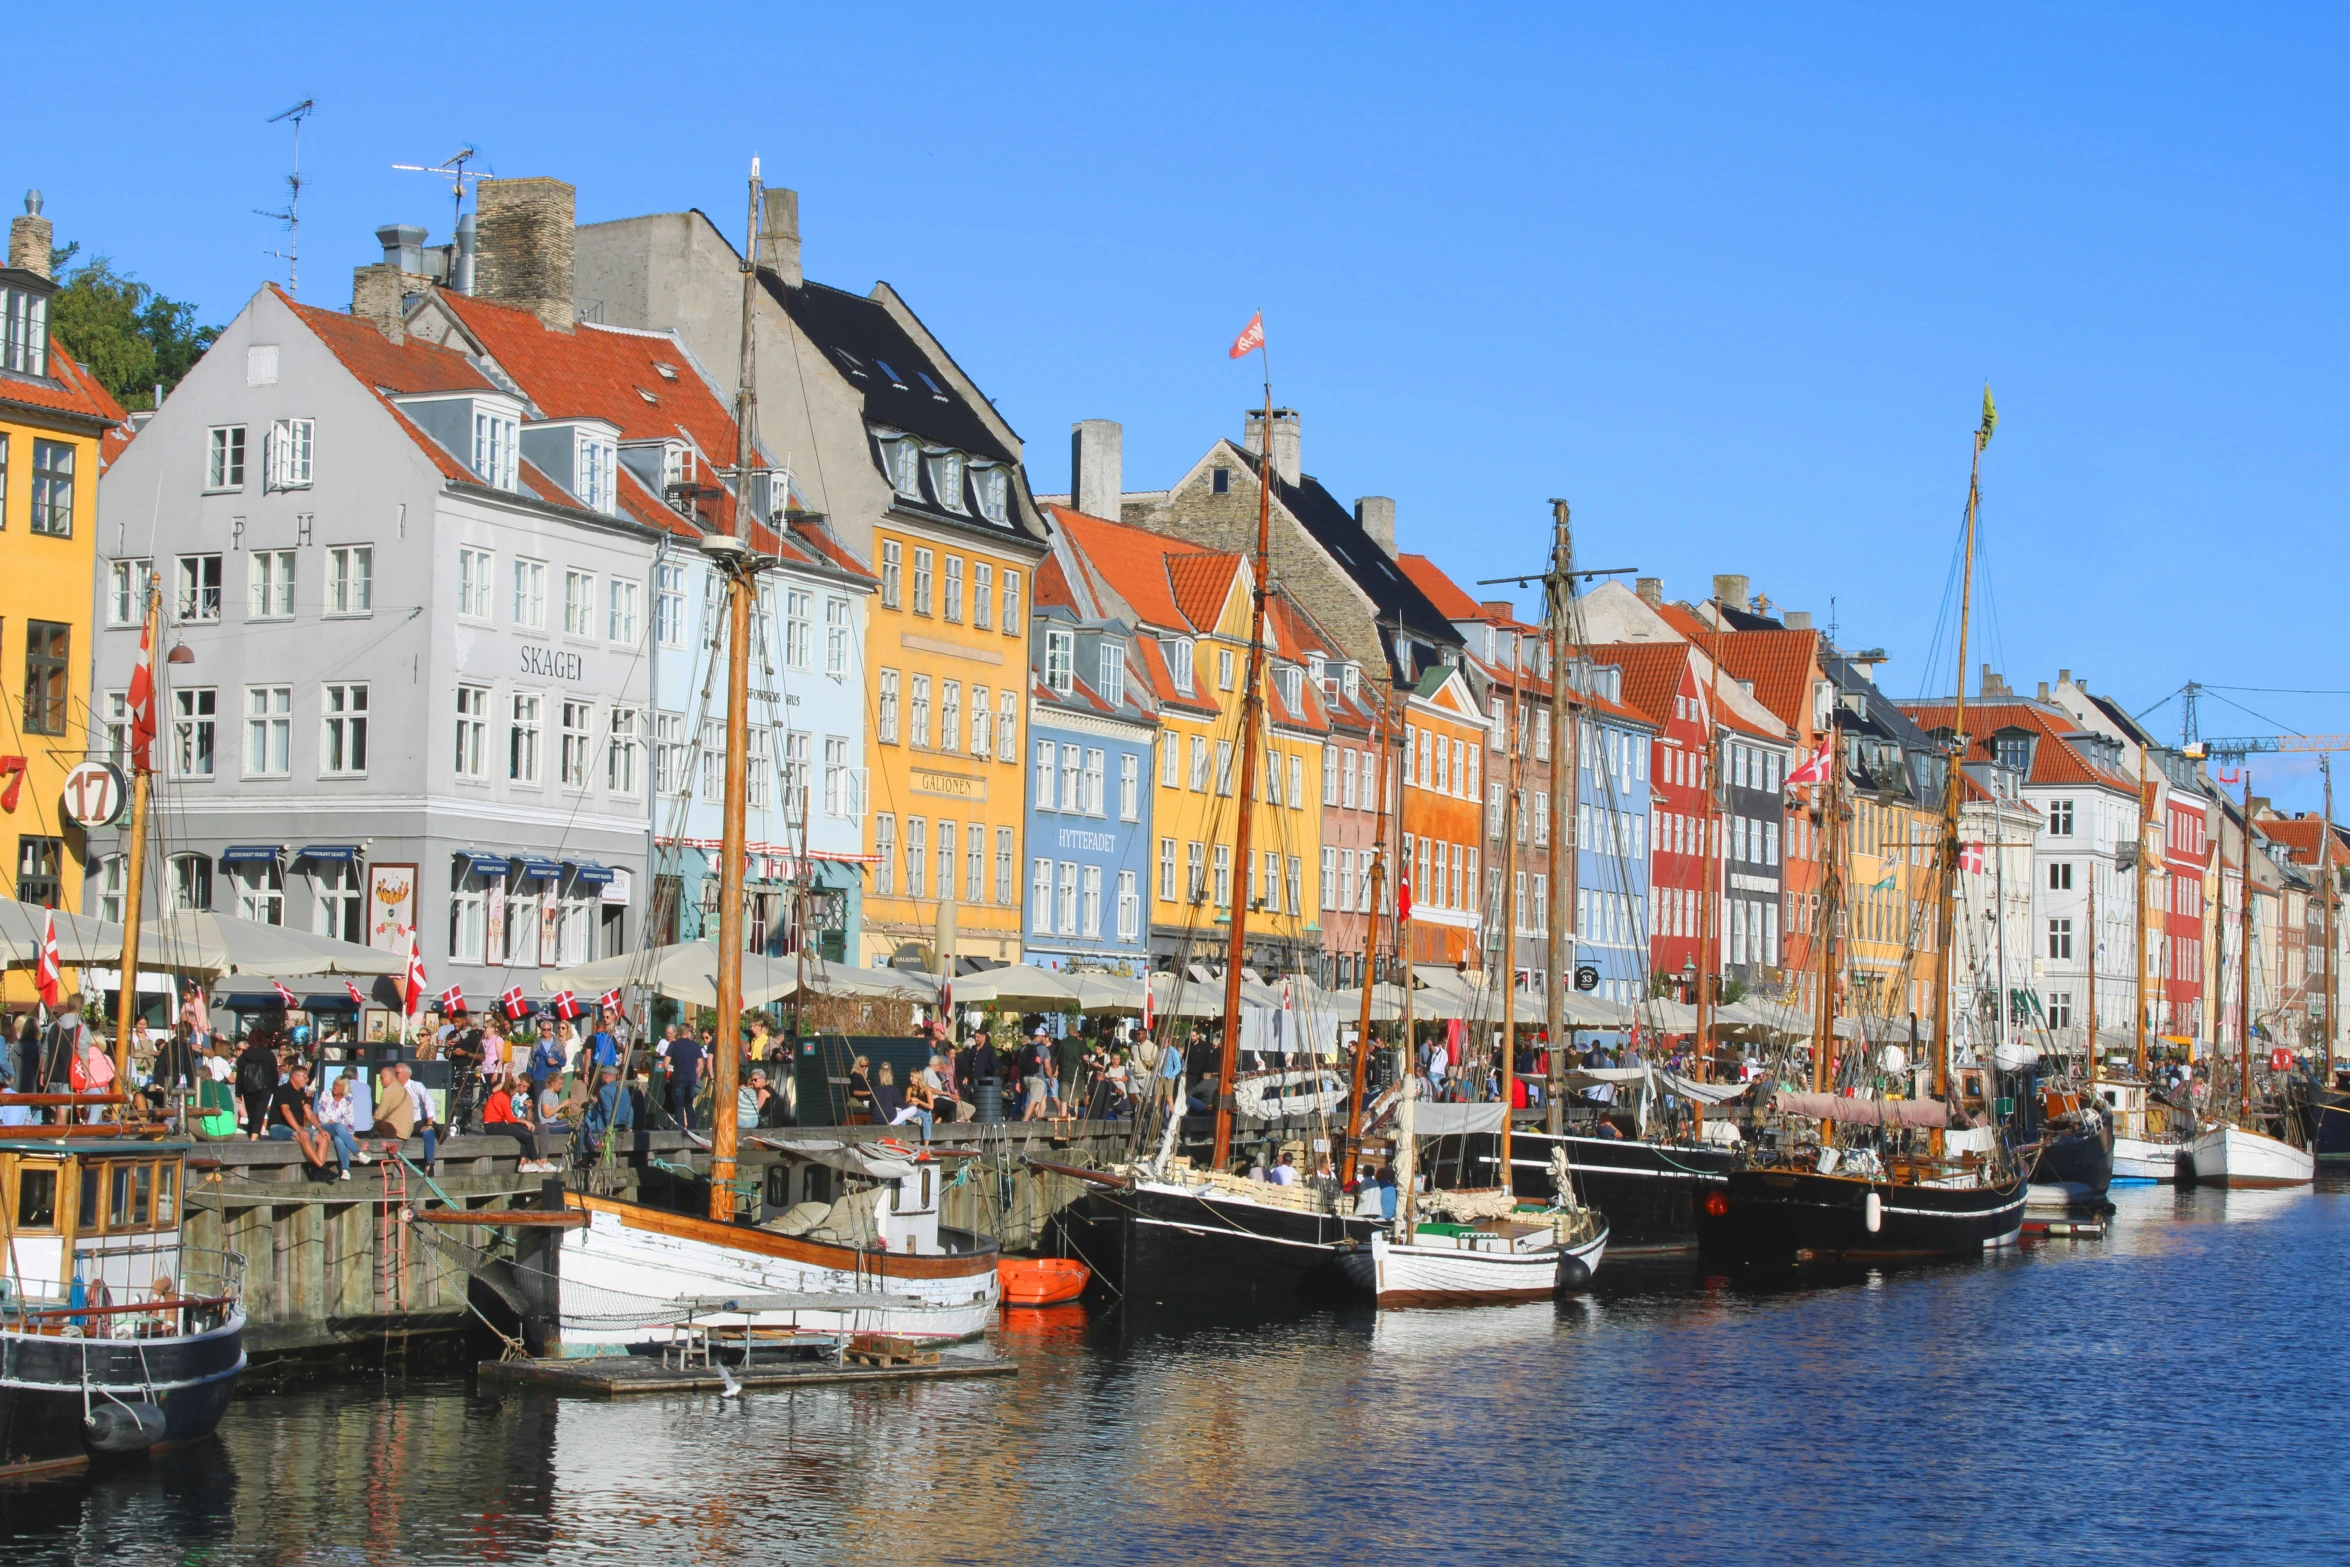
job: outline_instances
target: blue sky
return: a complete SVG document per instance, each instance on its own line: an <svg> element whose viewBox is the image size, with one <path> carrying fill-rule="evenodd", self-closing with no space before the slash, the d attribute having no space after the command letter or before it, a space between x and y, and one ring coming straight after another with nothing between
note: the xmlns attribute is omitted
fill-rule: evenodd
<svg viewBox="0 0 2350 1567"><path fill-rule="evenodd" d="M392 170L475 142L498 174L556 174L577 184L583 220L699 205L738 226L748 155L800 193L809 274L840 286L898 285L1025 436L1038 489L1064 486L1071 420L1121 419L1130 488L1164 483L1257 398L1256 371L1222 352L1253 309L1265 309L1278 400L1301 409L1306 467L1342 496L1396 496L1400 539L1466 581L1536 564L1550 495L1573 500L1583 559L1663 576L1673 597L1701 597L1719 570L1893 655L1881 677L1898 695L1950 686L1949 638L1936 645L1982 382L1993 384L2003 421L1987 459L1980 653L2023 690L2064 666L2142 709L2191 678L2230 687L2350 688L2322 595L2345 489L2343 72L2350 13L2322 10L1758 8L720 8L506 7L431 26L376 8L66 8L45 14L47 70L18 78L7 179L43 188L57 230L223 321L270 275L291 139L265 118L306 95L320 103L304 140L303 297L341 304L383 221L449 224L445 184ZM2350 731L2350 696L2234 691L2204 705L2205 732ZM2312 765L2272 759L2255 783L2298 805L2316 803Z"/></svg>

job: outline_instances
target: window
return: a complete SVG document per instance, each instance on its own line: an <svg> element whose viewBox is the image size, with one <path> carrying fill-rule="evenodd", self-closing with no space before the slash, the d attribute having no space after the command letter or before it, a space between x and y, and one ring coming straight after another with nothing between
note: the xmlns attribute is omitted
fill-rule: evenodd
<svg viewBox="0 0 2350 1567"><path fill-rule="evenodd" d="M20 836L16 896L19 901L53 909L60 905L64 841L60 838L41 836Z"/></svg>
<svg viewBox="0 0 2350 1567"><path fill-rule="evenodd" d="M1162 837L1159 841L1158 860L1158 888L1157 895L1160 899L1171 901L1175 895L1175 839Z"/></svg>
<svg viewBox="0 0 2350 1567"><path fill-rule="evenodd" d="M1006 635L1018 635L1021 627L1020 606L1021 586L1019 573L1007 567L1003 573L1001 601L1002 605L1001 628Z"/></svg>
<svg viewBox="0 0 2350 1567"><path fill-rule="evenodd" d="M1017 760L1017 697L1013 690L1006 688L999 692L996 725L997 760L1008 763Z"/></svg>
<svg viewBox="0 0 2350 1567"><path fill-rule="evenodd" d="M1052 933L1053 861L1048 858L1036 858L1032 864L1031 907L1031 929L1041 934Z"/></svg>
<svg viewBox="0 0 2350 1567"><path fill-rule="evenodd" d="M943 618L950 623L961 623L963 616L963 603L964 561L960 556L948 555L944 562Z"/></svg>
<svg viewBox="0 0 2350 1567"><path fill-rule="evenodd" d="M1212 494L1227 494L1230 489L1231 470L1227 467L1217 467L1212 470L1211 483Z"/></svg>
<svg viewBox="0 0 2350 1567"><path fill-rule="evenodd" d="M910 721L910 741L913 746L926 749L931 747L931 676L918 673L911 676Z"/></svg>
<svg viewBox="0 0 2350 1567"><path fill-rule="evenodd" d="M1075 638L1073 632L1058 628L1048 628L1045 638L1045 679L1048 687L1065 697L1072 690L1074 675Z"/></svg>
<svg viewBox="0 0 2350 1567"><path fill-rule="evenodd" d="M369 687L363 683L330 683L322 686L322 720L320 770L322 776L354 776L366 773L367 763Z"/></svg>
<svg viewBox="0 0 2350 1567"><path fill-rule="evenodd" d="M235 890L238 917L268 925L283 925L283 905L282 868L274 858L264 861L245 861L230 867L230 879Z"/></svg>
<svg viewBox="0 0 2350 1567"><path fill-rule="evenodd" d="M699 754L701 767L700 794L705 802L716 804L724 801L726 727L723 720L705 719L702 726Z"/></svg>
<svg viewBox="0 0 2350 1567"><path fill-rule="evenodd" d="M1178 691L1188 695L1194 692L1193 645L1190 640L1178 637L1170 639L1163 645L1168 658L1171 678Z"/></svg>
<svg viewBox="0 0 2350 1567"><path fill-rule="evenodd" d="M217 554L177 556L175 618L184 623L211 623L220 620L222 589L222 557Z"/></svg>
<svg viewBox="0 0 2350 1567"><path fill-rule="evenodd" d="M2071 800L2058 800L2050 802L2048 809L2048 830L2051 836L2069 837L2074 835L2075 802Z"/></svg>
<svg viewBox="0 0 2350 1567"><path fill-rule="evenodd" d="M476 408L474 421L473 471L487 484L496 488L511 490L516 488L519 422L491 409Z"/></svg>
<svg viewBox="0 0 2350 1567"><path fill-rule="evenodd" d="M2048 864L2048 886L2050 890L2069 891L2073 885L2073 868L2071 862L2053 861Z"/></svg>
<svg viewBox="0 0 2350 1567"><path fill-rule="evenodd" d="M49 300L46 294L23 288L0 288L0 369L37 378L49 374L46 357L49 338L48 315Z"/></svg>
<svg viewBox="0 0 2350 1567"><path fill-rule="evenodd" d="M1234 747L1232 742L1219 740L1216 744L1216 793L1229 796L1233 791L1233 775Z"/></svg>
<svg viewBox="0 0 2350 1567"><path fill-rule="evenodd" d="M1008 471L999 466L987 465L970 469L973 490L981 513L987 520L1001 524L1007 521Z"/></svg>
<svg viewBox="0 0 2350 1567"><path fill-rule="evenodd" d="M211 909L211 881L212 863L208 856L193 853L174 856L171 861L171 895L173 912L203 912Z"/></svg>
<svg viewBox="0 0 2350 1567"><path fill-rule="evenodd" d="M1228 648L1220 648L1218 652L1218 686L1220 690L1231 691L1235 684L1235 658L1234 651Z"/></svg>
<svg viewBox="0 0 2350 1567"><path fill-rule="evenodd" d="M1204 792L1207 788L1209 757L1209 743L1206 737L1194 734L1190 739L1189 788L1194 792Z"/></svg>
<svg viewBox="0 0 2350 1567"><path fill-rule="evenodd" d="M683 713L657 712L655 716L654 745L654 790L660 795L681 795L688 792L690 785L690 745L687 733L687 721Z"/></svg>
<svg viewBox="0 0 2350 1567"><path fill-rule="evenodd" d="M813 630L813 595L806 590L787 589L785 593L784 646L785 662L790 669L805 670L810 667Z"/></svg>
<svg viewBox="0 0 2350 1567"><path fill-rule="evenodd" d="M849 600L832 596L826 602L826 634L825 673L836 680L844 679L848 669L851 621Z"/></svg>
<svg viewBox="0 0 2350 1567"><path fill-rule="evenodd" d="M544 629L546 622L546 564L538 561L519 559L514 563L512 619L516 625L534 629Z"/></svg>
<svg viewBox="0 0 2350 1567"><path fill-rule="evenodd" d="M31 530L37 534L70 537L72 530L74 447L65 443L36 439L33 443L34 460L31 496Z"/></svg>
<svg viewBox="0 0 2350 1567"><path fill-rule="evenodd" d="M118 854L102 857L96 864L97 905L95 911L99 919L115 923L122 922L125 894L125 858Z"/></svg>
<svg viewBox="0 0 2350 1567"><path fill-rule="evenodd" d="M1285 870L1286 912L1293 916L1303 913L1302 892L1302 857L1289 855L1286 860Z"/></svg>
<svg viewBox="0 0 2350 1567"><path fill-rule="evenodd" d="M65 733L69 714L69 676L70 626L60 623L32 621L27 622L23 721L26 732L58 736Z"/></svg>
<svg viewBox="0 0 2350 1567"><path fill-rule="evenodd" d="M1085 865L1080 872L1080 896L1079 929L1082 936L1098 939L1101 933L1102 899L1102 871L1099 865Z"/></svg>
<svg viewBox="0 0 2350 1567"><path fill-rule="evenodd" d="M1098 818L1105 813L1105 752L1097 748L1088 748L1085 753L1083 779L1083 811Z"/></svg>
<svg viewBox="0 0 2350 1567"><path fill-rule="evenodd" d="M449 954L451 961L478 964L490 960L486 949L488 880L473 872L468 861L456 860L452 868ZM321 891L314 896L314 913L319 935L340 936ZM352 889L351 911L355 919L358 908L355 885ZM337 865L327 870L341 872L349 868ZM357 939L355 934L342 939Z"/></svg>
<svg viewBox="0 0 2350 1567"><path fill-rule="evenodd" d="M902 543L892 540L882 542L881 601L884 607L894 609L901 607Z"/></svg>
<svg viewBox="0 0 2350 1567"><path fill-rule="evenodd" d="M560 705L559 780L565 786L579 788L587 787L592 750L593 703L566 699Z"/></svg>
<svg viewBox="0 0 2350 1567"><path fill-rule="evenodd" d="M486 775L487 715L490 693L487 686L460 684L456 690L454 769L457 777L479 779Z"/></svg>
<svg viewBox="0 0 2350 1567"><path fill-rule="evenodd" d="M1319 904L1322 909L1331 910L1342 906L1340 885L1342 874L1351 881L1352 867L1352 850L1347 851L1343 859L1336 848L1325 845L1322 851L1321 876L1319 887Z"/></svg>
<svg viewBox="0 0 2350 1567"><path fill-rule="evenodd" d="M251 686L245 687L245 724L246 730L245 775L255 777L286 776L290 771L291 685Z"/></svg>
<svg viewBox="0 0 2350 1567"><path fill-rule="evenodd" d="M1038 809L1054 810L1056 799L1055 742L1041 739L1036 745L1035 786L1035 804Z"/></svg>
<svg viewBox="0 0 2350 1567"><path fill-rule="evenodd" d="M329 615L365 615L372 611L372 546L336 546L326 551L327 575L325 613Z"/></svg>
<svg viewBox="0 0 2350 1567"><path fill-rule="evenodd" d="M1083 749L1076 745L1065 745L1060 748L1061 766L1060 800L1062 810L1072 813L1081 813L1086 809L1083 787Z"/></svg>
<svg viewBox="0 0 2350 1567"><path fill-rule="evenodd" d="M607 582L607 636L609 641L632 646L638 638L640 583L629 579L614 577Z"/></svg>
<svg viewBox="0 0 2350 1567"><path fill-rule="evenodd" d="M609 514L616 510L616 489L614 481L618 449L612 441L584 431L578 435L574 467L575 479L574 491L582 503L591 509Z"/></svg>
<svg viewBox="0 0 2350 1567"><path fill-rule="evenodd" d="M875 873L874 888L876 895L893 895L896 873L895 848L896 835L894 815L878 812L874 819Z"/></svg>
<svg viewBox="0 0 2350 1567"><path fill-rule="evenodd" d="M1193 904L1200 903L1205 890L1204 845L1198 841L1190 841L1186 849L1186 898Z"/></svg>
<svg viewBox="0 0 2350 1567"><path fill-rule="evenodd" d="M2049 1025L2055 1028L2069 1027L2072 1019L2072 997L2070 991L2053 991L2045 997L2044 1005Z"/></svg>
<svg viewBox="0 0 2350 1567"><path fill-rule="evenodd" d="M536 693L516 693L510 698L509 781L536 786L541 780L541 747L545 697Z"/></svg>
<svg viewBox="0 0 2350 1567"><path fill-rule="evenodd" d="M999 826L995 831L995 902L1002 906L1010 906L1013 900L1013 829Z"/></svg>
<svg viewBox="0 0 2350 1567"><path fill-rule="evenodd" d="M769 729L764 724L752 723L746 728L745 807L752 811L764 811L769 805L771 746ZM718 798L723 799L724 779L721 767Z"/></svg>
<svg viewBox="0 0 2350 1567"><path fill-rule="evenodd" d="M827 737L825 741L825 807L827 815L850 819L861 819L863 802L862 773L849 765L849 740L844 737Z"/></svg>
<svg viewBox="0 0 2350 1567"><path fill-rule="evenodd" d="M1116 885L1116 939L1122 942L1133 942L1139 939L1140 919L1140 904L1137 874L1132 871L1119 871Z"/></svg>
<svg viewBox="0 0 2350 1567"><path fill-rule="evenodd" d="M1157 737L1157 747L1160 764L1158 783L1161 787L1175 788L1180 786L1180 755L1181 737L1171 730L1162 730Z"/></svg>
<svg viewBox="0 0 2350 1567"><path fill-rule="evenodd" d="M973 588L972 601L973 623L975 628L983 630L994 629L994 566L991 562L977 561L973 563Z"/></svg>
<svg viewBox="0 0 2350 1567"><path fill-rule="evenodd" d="M108 573L107 616L109 626L143 625L152 569L148 561L121 560L109 563Z"/></svg>
<svg viewBox="0 0 2350 1567"><path fill-rule="evenodd" d="M655 567L655 637L661 646L681 649L686 643L685 607L686 603L686 569L683 564L662 563ZM486 589L484 599L486 615Z"/></svg>
<svg viewBox="0 0 2350 1567"><path fill-rule="evenodd" d="M924 897L926 882L927 840L927 820L920 817L908 817L906 825L905 856L905 889L907 896Z"/></svg>
<svg viewBox="0 0 2350 1567"><path fill-rule="evenodd" d="M1070 936L1078 935L1078 866L1073 862L1060 862L1059 867L1057 930L1059 934Z"/></svg>
<svg viewBox="0 0 2350 1567"><path fill-rule="evenodd" d="M193 778L211 778L215 771L216 690L212 688L182 688L174 689L173 756L176 776Z"/></svg>
<svg viewBox="0 0 2350 1567"><path fill-rule="evenodd" d="M1288 803L1292 809L1302 809L1304 802L1302 771L1302 756L1294 753L1288 757Z"/></svg>
<svg viewBox="0 0 2350 1567"><path fill-rule="evenodd" d="M1104 638L1099 647L1099 667L1100 677L1097 691L1104 701L1112 707L1122 705L1126 671L1126 647L1122 640Z"/></svg>
<svg viewBox="0 0 2350 1567"><path fill-rule="evenodd" d="M1141 759L1137 753L1127 752L1120 756L1120 820L1139 821L1139 786Z"/></svg>
<svg viewBox="0 0 2350 1567"><path fill-rule="evenodd" d="M993 721L990 692L987 687L974 685L971 690L969 753L976 759L985 760L992 754L993 740Z"/></svg>
<svg viewBox="0 0 2350 1567"><path fill-rule="evenodd" d="M1213 888L1215 907L1228 908L1231 903L1231 845L1220 843L1215 846Z"/></svg>
<svg viewBox="0 0 2350 1567"><path fill-rule="evenodd" d="M462 617L487 620L492 614L492 588L494 561L492 551L462 546L458 552L458 613Z"/></svg>
<svg viewBox="0 0 2350 1567"><path fill-rule="evenodd" d="M607 754L607 790L619 794L634 794L637 775L640 719L638 709L616 706L611 711L609 722L609 746Z"/></svg>
<svg viewBox="0 0 2350 1567"><path fill-rule="evenodd" d="M292 550L273 551L261 550L250 554L248 564L248 618L252 620L286 619L292 617L296 552Z"/></svg>
<svg viewBox="0 0 2350 1567"><path fill-rule="evenodd" d="M566 570L564 580L563 629L566 636L589 637L594 636L595 618L594 602L596 578L593 574L576 570Z"/></svg>
<svg viewBox="0 0 2350 1567"><path fill-rule="evenodd" d="M876 725L878 739L884 743L898 743L899 686L900 679L898 670L879 670Z"/></svg>
<svg viewBox="0 0 2350 1567"><path fill-rule="evenodd" d="M961 743L961 711L962 687L959 681L941 681L940 694L940 720L939 749L949 752L958 751Z"/></svg>
<svg viewBox="0 0 2350 1567"><path fill-rule="evenodd" d="M934 593L934 552L927 548L917 547L914 552L912 609L916 615L928 616L933 613Z"/></svg>
<svg viewBox="0 0 2350 1567"><path fill-rule="evenodd" d="M2047 957L2053 960L2068 960L2072 957L2073 937L2073 921L2068 918L2052 918L2047 921Z"/></svg>

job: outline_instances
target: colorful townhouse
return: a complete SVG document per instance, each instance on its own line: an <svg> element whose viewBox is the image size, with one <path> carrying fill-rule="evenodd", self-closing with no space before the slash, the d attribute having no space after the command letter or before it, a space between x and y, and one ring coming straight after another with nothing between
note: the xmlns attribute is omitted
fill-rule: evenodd
<svg viewBox="0 0 2350 1567"><path fill-rule="evenodd" d="M1721 974L1719 871L1707 850L1706 801L1712 773L1709 752L1711 727L1697 678L1697 663L1685 643L1662 642L1601 644L1582 650L1593 664L1621 671L1617 699L1647 732L1646 793L1650 916L1645 971L1668 985L1675 1000L1692 1000L1701 968ZM1601 846L1584 833L1578 823L1578 878L1584 873L1583 859ZM1593 875L1617 874L1594 862L1588 868Z"/></svg>
<svg viewBox="0 0 2350 1567"><path fill-rule="evenodd" d="M1487 921L1500 916L1487 902L1484 874L1485 814L1484 781L1487 726L1482 702L1464 667L1436 661L1422 670L1403 708L1400 865L1408 871L1412 963L1469 966L1481 971L1485 960Z"/></svg>
<svg viewBox="0 0 2350 1567"><path fill-rule="evenodd" d="M94 620L92 580L108 620L137 626L145 614L148 574L141 564L99 571L97 552L102 439L126 417L114 399L56 343L48 325L53 294L51 228L37 191L11 225L7 268L0 270L0 556L7 563L0 592L0 707L7 721L0 745L0 805L9 897L53 908L96 911L106 875L85 903L90 861L84 830L63 816L63 778L92 754L90 669ZM106 743L118 765L127 765L127 712L119 699L102 707ZM30 1005L35 995L28 973L10 973L4 993L8 1005Z"/></svg>

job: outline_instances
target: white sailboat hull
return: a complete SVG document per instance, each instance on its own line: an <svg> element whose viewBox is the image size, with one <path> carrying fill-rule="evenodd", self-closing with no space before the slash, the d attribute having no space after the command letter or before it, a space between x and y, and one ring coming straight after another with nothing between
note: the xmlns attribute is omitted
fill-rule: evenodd
<svg viewBox="0 0 2350 1567"><path fill-rule="evenodd" d="M2116 1135L2112 1145L2112 1179L2116 1181L2171 1183L2177 1179L2177 1161L2183 1145L2177 1143L2157 1142Z"/></svg>
<svg viewBox="0 0 2350 1567"><path fill-rule="evenodd" d="M2286 1187L2313 1183L2315 1168L2314 1154L2268 1136L2225 1124L2196 1136L2183 1150L2181 1165L2182 1173L2190 1160L2196 1182L2230 1188Z"/></svg>
<svg viewBox="0 0 2350 1567"><path fill-rule="evenodd" d="M1392 1242L1384 1232L1374 1233L1367 1242L1341 1251L1339 1264L1351 1283L1368 1292L1382 1307L1490 1304L1548 1298L1555 1291L1562 1259L1572 1256L1595 1271L1604 1253L1608 1232L1603 1228L1590 1240L1568 1249L1549 1244L1533 1250L1513 1250L1500 1236L1424 1237L1403 1245ZM1491 1245L1462 1245L1464 1241L1491 1241Z"/></svg>
<svg viewBox="0 0 2350 1567"><path fill-rule="evenodd" d="M1000 1286L993 1249L968 1256L856 1259L853 1249L782 1244L758 1231L737 1231L741 1241L730 1245L682 1231L703 1227L669 1220L654 1226L629 1221L632 1215L591 1208L588 1225L563 1236L558 1280L560 1331L565 1355L591 1355L672 1340L678 1325L884 1334L943 1343L975 1338L987 1328L999 1304Z"/></svg>

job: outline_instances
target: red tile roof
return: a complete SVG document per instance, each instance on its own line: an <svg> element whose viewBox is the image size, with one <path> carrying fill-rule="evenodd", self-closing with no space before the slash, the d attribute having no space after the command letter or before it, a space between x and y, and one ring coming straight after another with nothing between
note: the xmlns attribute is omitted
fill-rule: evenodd
<svg viewBox="0 0 2350 1567"><path fill-rule="evenodd" d="M2309 815L2295 818L2269 817L2256 819L2255 825L2265 836L2285 846L2296 864L2313 867L2319 863L2319 855L2326 838L2325 824L2319 816ZM2345 857L2338 830L2331 857L2337 864Z"/></svg>
<svg viewBox="0 0 2350 1567"><path fill-rule="evenodd" d="M1426 556L1407 553L1396 556L1398 568L1448 621L1481 621L1487 618L1481 605L1469 596Z"/></svg>
<svg viewBox="0 0 2350 1567"><path fill-rule="evenodd" d="M1219 622L1239 571L1241 558L1236 555L1201 553L1167 557L1164 567L1174 600L1187 622L1202 633L1212 632Z"/></svg>
<svg viewBox="0 0 2350 1567"><path fill-rule="evenodd" d="M1145 625L1184 631L1197 629L1177 601L1167 568L1169 557L1207 553L1188 541L1092 516L1057 505L1046 506L1052 521L1073 543L1082 563L1128 604Z"/></svg>
<svg viewBox="0 0 2350 1567"><path fill-rule="evenodd" d="M1691 649L1684 643L1618 643L1587 646L1579 651L1596 663L1622 668L1624 703L1660 730L1673 721L1673 697L1680 692L1690 664Z"/></svg>
<svg viewBox="0 0 2350 1567"><path fill-rule="evenodd" d="M2092 761L2065 741L2064 735L2078 731L2078 726L2031 701L1969 703L1965 715L1970 738L1968 761L1993 761L1988 738L2001 729L2023 728L2039 736L2027 782L2036 785L2086 785L2110 788L2136 796L2136 781ZM1953 704L1947 699L1897 703L1915 724L1929 731L1953 726Z"/></svg>
<svg viewBox="0 0 2350 1567"><path fill-rule="evenodd" d="M569 334L549 328L534 312L446 291L438 296L545 418L600 418L618 427L625 441L689 437L710 461L731 467L736 458L738 431L725 398L705 379L673 335L582 323Z"/></svg>
<svg viewBox="0 0 2350 1567"><path fill-rule="evenodd" d="M0 401L33 410L118 424L128 416L107 390L52 337L49 350L50 376L56 384L26 376L0 375Z"/></svg>

